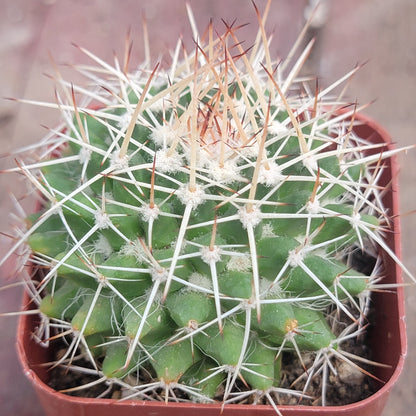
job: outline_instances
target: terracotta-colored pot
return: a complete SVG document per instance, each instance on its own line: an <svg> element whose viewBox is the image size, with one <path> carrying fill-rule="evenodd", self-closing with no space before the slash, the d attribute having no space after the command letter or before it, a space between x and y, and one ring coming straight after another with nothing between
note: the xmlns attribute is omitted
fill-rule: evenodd
<svg viewBox="0 0 416 416"><path fill-rule="evenodd" d="M37 323L37 317L32 315L22 315L18 329L17 350L25 373L33 384L47 416L82 416L124 416L131 415L154 416L172 416L176 415L189 416L197 414L201 416L215 415L234 416L262 415L267 416L276 414L270 405L227 405L221 414L221 405L204 404L174 403L165 404L160 402L140 401L120 401L105 399L74 398L55 391L47 386L48 376L47 368L38 365L48 361L50 352L36 344L31 335ZM402 287L398 287L394 292L373 292L373 303L375 311L375 324L369 330L370 347L373 355L371 359L388 365L391 367L375 367L371 372L378 378L384 381L377 392L367 399L349 405L321 407L301 406L279 406L282 416L322 415L329 416L341 415L346 416L372 416L381 414L388 397L402 370L406 351L406 333L404 319L404 296ZM400 258L400 226L398 214L398 192L397 188L398 166L394 157L385 161L386 166L380 185L389 185L391 192L385 193L384 204L389 207L393 223L391 232L387 234L388 244ZM363 123L355 128L359 135L376 143L384 142L391 148L391 141L387 132L371 119L361 115L356 118ZM382 253L386 276L383 283L402 283L402 274L398 265L387 255ZM29 300L26 296L25 305L29 304Z"/></svg>

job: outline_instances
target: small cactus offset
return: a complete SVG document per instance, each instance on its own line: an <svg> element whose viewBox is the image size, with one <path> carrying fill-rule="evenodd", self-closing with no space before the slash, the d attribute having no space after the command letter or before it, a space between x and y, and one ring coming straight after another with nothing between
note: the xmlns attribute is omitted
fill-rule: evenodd
<svg viewBox="0 0 416 416"><path fill-rule="evenodd" d="M57 107L62 114L62 125L52 131L36 149L38 159L20 164L15 170L25 175L42 198L40 211L26 217L26 226L12 250L30 246L31 260L39 270L29 287L42 317L45 344L52 331L67 341L67 350L55 364L96 376L96 382L121 387L125 398L231 403L247 401L272 404L276 409L283 394L308 399L308 387L317 373L323 378L319 404L326 405L325 392L334 359L358 368L365 359L344 351L344 343L364 330L370 293L379 276L377 267L370 277L355 270L351 258L356 249L375 254L379 244L399 263L382 238L390 219L380 200L384 190L378 183L384 160L395 152L358 137L354 131L356 108L340 102L335 95L336 87L353 75L354 70L322 92L309 91L307 79L297 76L313 43L293 61L272 62L263 23L259 16L259 35L253 47L245 50L235 27L225 25L224 34L216 36L211 24L192 52L182 50L180 41L168 69L147 63L128 74L116 60L114 67L81 48L98 65L81 69L92 82L91 89L74 86L58 77ZM291 354L304 371L291 390L282 385L282 354ZM81 368L78 361L81 356L89 365Z"/></svg>

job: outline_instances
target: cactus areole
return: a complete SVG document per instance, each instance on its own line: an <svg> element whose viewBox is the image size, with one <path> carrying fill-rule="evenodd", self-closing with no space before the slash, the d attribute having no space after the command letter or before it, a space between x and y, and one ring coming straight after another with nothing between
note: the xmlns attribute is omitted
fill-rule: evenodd
<svg viewBox="0 0 416 416"><path fill-rule="evenodd" d="M323 91L310 91L307 80L297 75L310 47L295 60L296 52L278 65L271 60L262 19L255 46L245 51L236 28L227 26L219 36L210 24L205 38L198 38L193 52L176 48L169 69L147 63L128 75L117 62L113 67L84 50L98 66L82 70L94 83L86 90L58 79L57 107L62 114L62 125L52 130L35 150L40 159L21 162L16 170L25 175L42 198L41 209L28 217L14 250L30 250L31 263L39 270L29 285L32 302L38 306L40 320L35 335L44 345L64 339L66 348L52 365L91 376L93 381L66 389L67 394L98 385L117 390L121 405L129 399L172 402L220 403L224 411L237 403L258 404L284 416L284 404L333 405L326 396L341 367L348 367L360 381L365 374L380 381L372 372L378 363L347 350L348 342L364 337L371 294L384 275L383 263L377 256L380 246L388 259L407 272L383 235L393 223L384 205L386 189L383 173L395 151L358 134L362 122L355 106L339 102L335 89L353 74L354 70ZM375 256L373 271L366 275L354 268L353 255L356 251ZM286 362L297 363L298 375L287 385ZM309 392L317 376L321 389Z"/></svg>

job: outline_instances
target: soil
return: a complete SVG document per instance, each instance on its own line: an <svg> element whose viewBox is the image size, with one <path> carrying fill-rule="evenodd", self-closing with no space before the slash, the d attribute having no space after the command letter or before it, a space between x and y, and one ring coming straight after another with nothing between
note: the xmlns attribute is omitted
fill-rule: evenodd
<svg viewBox="0 0 416 416"><path fill-rule="evenodd" d="M71 389L91 383L98 379L96 376L90 375L68 370L63 367L57 367L50 371L50 378L48 382L48 385L55 390L59 391ZM98 384L85 389L70 391L65 393L72 396L90 398L110 398L116 394L113 388L109 387L103 383ZM87 367L87 363L77 362L77 365L79 365Z"/></svg>
<svg viewBox="0 0 416 416"><path fill-rule="evenodd" d="M335 366L338 373L337 377L330 374L326 397L326 405L344 405L360 401L368 397L377 391L377 383L370 377L358 371L352 371L350 366L337 362ZM94 382L98 377L69 370L63 367L55 367L50 373L49 386L58 391L70 389ZM282 378L281 387L289 389L294 381L299 377L306 374L297 357L290 353L284 353L282 361ZM73 396L93 398L120 398L122 394L119 387L100 383L85 389L71 391L65 393ZM294 405L298 404L307 405L323 405L319 400L303 398L299 403L299 398L285 394L277 394L276 401L281 405ZM349 341L347 345L343 344L343 350L364 357L371 358L371 352L362 340L358 341L353 339ZM305 393L313 397L318 397L322 387L322 376L318 373ZM88 362L81 360L76 362L76 366L88 367ZM305 382L301 381L295 386L298 391L303 389ZM248 398L245 403L251 403L252 399ZM177 396L182 397L182 393L178 391ZM371 368L364 368L371 373ZM60 355L59 349L56 356Z"/></svg>
<svg viewBox="0 0 416 416"><path fill-rule="evenodd" d="M377 383L369 376L365 375L357 370L352 371L350 366L338 362L334 365L339 376L330 375L326 396L326 405L331 405L335 406L344 405L360 401L374 394L377 390ZM282 371L284 375L281 386L286 388L290 388L291 384L299 377L305 373L297 358L290 353L283 357ZM350 340L347 345L343 344L343 350L364 357L370 358L370 351L363 341ZM305 393L315 398L322 389L322 377L320 373L314 377L310 387ZM300 403L297 398L286 395L287 396L280 396L280 404L294 405ZM320 400L302 398L301 405L322 405ZM304 381L296 385L297 390L302 390L305 384ZM371 372L371 368L364 367L367 371Z"/></svg>

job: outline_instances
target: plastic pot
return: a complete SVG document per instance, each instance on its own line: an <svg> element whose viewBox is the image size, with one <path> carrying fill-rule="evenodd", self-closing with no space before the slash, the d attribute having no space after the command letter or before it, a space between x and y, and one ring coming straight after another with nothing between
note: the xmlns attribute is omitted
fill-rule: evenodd
<svg viewBox="0 0 416 416"><path fill-rule="evenodd" d="M18 326L17 349L25 373L33 384L46 415L107 416L125 416L132 415L155 416L172 416L177 415L188 416L197 414L201 416L216 415L233 416L248 415L276 415L271 405L228 405L221 411L221 405L180 403L165 404L160 402L140 401L121 401L106 399L92 399L71 397L55 391L48 386L48 372L46 367L39 364L49 361L52 352L37 345L31 336L37 323L37 317L33 315L22 315ZM367 399L349 405L320 407L321 406L278 406L283 416L321 415L330 416L340 415L345 416L359 416L381 415L388 397L402 370L406 351L406 334L404 318L404 296L402 287L398 287L394 292L373 293L374 314L375 324L369 330L369 340L373 360L389 365L389 367L374 367L371 373L384 382L378 385L378 391ZM397 188L398 168L395 158L385 160L386 167L380 185L389 185L390 192L385 193L384 204L389 207L392 220L392 230L387 235L388 243L399 257L401 253L400 242L400 226L398 214L398 192ZM391 148L391 141L387 132L372 120L364 116L360 115L356 117L362 124L354 128L360 136L376 143L384 142ZM384 260L385 279L383 283L402 283L402 275L399 267L386 253L381 253ZM27 296L24 301L24 306L31 305Z"/></svg>

